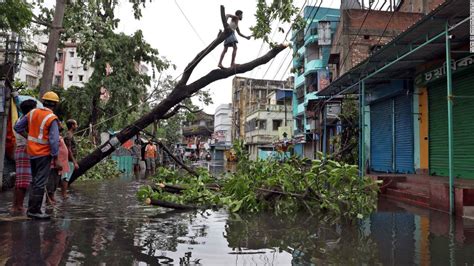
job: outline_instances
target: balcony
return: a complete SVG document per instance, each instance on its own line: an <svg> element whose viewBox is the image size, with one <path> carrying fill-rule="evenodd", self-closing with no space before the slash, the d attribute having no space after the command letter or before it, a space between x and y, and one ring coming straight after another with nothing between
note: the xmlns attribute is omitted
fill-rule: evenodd
<svg viewBox="0 0 474 266"><path fill-rule="evenodd" d="M299 56L304 56L305 51L305 49L306 51L305 46L301 46L297 51L297 54L301 55Z"/></svg>
<svg viewBox="0 0 474 266"><path fill-rule="evenodd" d="M245 141L246 139L246 144L268 144L274 142L278 140L278 132L274 133L270 132L266 130L252 130L254 131L247 132L246 134Z"/></svg>
<svg viewBox="0 0 474 266"><path fill-rule="evenodd" d="M307 46L313 43L316 43L318 40L318 35L308 35L305 39L304 47L305 46Z"/></svg>
<svg viewBox="0 0 474 266"><path fill-rule="evenodd" d="M296 54L293 59L293 67L296 69L298 69L302 67L304 63L304 55Z"/></svg>
<svg viewBox="0 0 474 266"><path fill-rule="evenodd" d="M298 104L297 109L297 114L300 114L304 112L305 111L305 107L303 103L302 104Z"/></svg>
<svg viewBox="0 0 474 266"><path fill-rule="evenodd" d="M323 68L323 61L320 59L315 59L306 63L305 68L304 76L306 76L312 73L314 73L318 70Z"/></svg>
<svg viewBox="0 0 474 266"><path fill-rule="evenodd" d="M318 95L317 97L316 92L310 92L312 93L307 93L305 96L305 105L307 105L307 103L311 100L316 100L318 99Z"/></svg>
<svg viewBox="0 0 474 266"><path fill-rule="evenodd" d="M280 105L260 104L256 104L258 105L254 105L249 108L247 116L249 116L254 113L257 112L261 111L268 112L285 112L285 105ZM286 110L289 113L293 112L292 111L292 107L291 105L287 105Z"/></svg>
<svg viewBox="0 0 474 266"><path fill-rule="evenodd" d="M305 76L303 75L299 75L299 76L295 74L295 88L299 88L297 87L304 85L305 80Z"/></svg>

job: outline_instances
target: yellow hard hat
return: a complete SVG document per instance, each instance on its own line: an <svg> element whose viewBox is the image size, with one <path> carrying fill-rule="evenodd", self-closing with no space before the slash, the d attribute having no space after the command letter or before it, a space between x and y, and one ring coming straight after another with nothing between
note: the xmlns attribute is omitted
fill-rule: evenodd
<svg viewBox="0 0 474 266"><path fill-rule="evenodd" d="M43 95L42 100L46 100L54 102L59 102L59 97L55 92L49 91L47 92Z"/></svg>

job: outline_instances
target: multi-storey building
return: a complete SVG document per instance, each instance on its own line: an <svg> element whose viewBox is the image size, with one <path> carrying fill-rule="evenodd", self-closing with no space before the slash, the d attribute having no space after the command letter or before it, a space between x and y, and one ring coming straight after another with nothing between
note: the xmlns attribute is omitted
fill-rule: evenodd
<svg viewBox="0 0 474 266"><path fill-rule="evenodd" d="M63 48L58 50L54 76L53 85L62 87L66 89L72 86L82 87L90 78L93 72L93 68L88 65L83 64L81 60L77 53L77 44L74 42L67 42Z"/></svg>
<svg viewBox="0 0 474 266"><path fill-rule="evenodd" d="M216 140L216 144L222 144L227 146L231 146L231 137L232 115L232 104L222 104L217 106L214 117L214 139Z"/></svg>
<svg viewBox="0 0 474 266"><path fill-rule="evenodd" d="M15 75L15 79L25 82L28 88L32 89L37 87L42 76L43 69L44 65L44 57L38 54L34 53L23 53L21 56L21 61L18 68L18 72ZM38 52L42 53L46 53L46 45L42 43L39 38L34 38L31 40L31 44L36 47Z"/></svg>
<svg viewBox="0 0 474 266"><path fill-rule="evenodd" d="M244 140L246 131L245 127L246 123L246 118L251 107L259 104L266 104L268 95L272 92L278 89L285 89L292 88L293 80L289 79L285 81L254 79L236 76L233 80L232 91L232 128L231 135L232 141L240 139Z"/></svg>
<svg viewBox="0 0 474 266"><path fill-rule="evenodd" d="M278 113L274 118L281 121L283 125L284 118L284 105L282 102L290 101L285 93L277 93L278 99L278 103L270 104L272 92L274 94L278 91L290 90L293 86L293 82L292 78L285 81L254 79L239 77L235 77L233 81L232 122L232 130L231 132L232 140L244 140L248 146L264 144L269 145L273 139L271 136L274 132L263 132L263 128L267 129L267 125L272 130L273 123L272 119L266 121L266 116L272 113L272 117ZM291 119L291 107L287 106L287 119ZM255 159L258 151L255 147L252 154ZM265 123L264 121L258 117L265 117Z"/></svg>
<svg viewBox="0 0 474 266"><path fill-rule="evenodd" d="M314 158L314 156L320 136L314 132L314 123L312 123L312 117L308 117L307 109L308 103L312 100L317 99L316 92L326 86L331 78L327 62L330 54L332 37L338 24L339 18L339 10L312 6L306 6L303 15L307 23L305 28L293 33L292 41L294 45L293 71L295 76L293 102L293 106L295 145L295 154L309 158Z"/></svg>
<svg viewBox="0 0 474 266"><path fill-rule="evenodd" d="M246 119L245 142L248 148L251 159L265 159L268 157L276 155L274 143L284 138L291 139L292 111L292 91L291 87L286 89L278 89L271 92L267 95L265 104L261 103L251 106L247 113ZM282 132L289 132L285 134L279 134Z"/></svg>
<svg viewBox="0 0 474 266"><path fill-rule="evenodd" d="M202 111L194 115L194 118L184 122L182 128L183 142L190 148L199 148L203 147L205 143L210 143L211 138L214 131L214 115L208 114Z"/></svg>

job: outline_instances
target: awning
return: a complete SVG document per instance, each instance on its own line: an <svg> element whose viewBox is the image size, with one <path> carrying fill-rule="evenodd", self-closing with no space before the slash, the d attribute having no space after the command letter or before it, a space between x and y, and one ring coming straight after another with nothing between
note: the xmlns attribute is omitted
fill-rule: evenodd
<svg viewBox="0 0 474 266"><path fill-rule="evenodd" d="M330 96L353 93L357 91L359 81L370 75L372 76L364 81L367 86L395 79L415 79L415 75L418 74L416 67L422 64L433 60L437 58L441 59L445 59L445 38L442 36L426 44L427 41L443 33L448 20L451 27L469 18L469 1L465 0L448 0L440 5L430 13L421 19L376 52L371 56L334 81L326 88L317 94L321 96ZM449 33L456 37L451 40L451 49L454 51L462 49L468 50L469 39L469 20L454 28ZM466 55L461 53L455 52L452 57L455 60ZM375 74L373 73L383 68L384 69ZM398 62L390 63L398 59L401 59Z"/></svg>

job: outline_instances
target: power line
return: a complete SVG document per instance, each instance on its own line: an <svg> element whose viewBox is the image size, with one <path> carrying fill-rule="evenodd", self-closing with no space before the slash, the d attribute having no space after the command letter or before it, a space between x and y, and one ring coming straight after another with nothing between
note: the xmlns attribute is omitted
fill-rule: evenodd
<svg viewBox="0 0 474 266"><path fill-rule="evenodd" d="M380 45L381 40L385 33L388 28L389 24L390 24L393 17L396 11L392 11L391 15L382 33L379 37L379 39L376 45L376 46ZM362 75L366 70L370 61L370 57L369 57L366 64L365 65L363 71L362 71L360 76L362 76Z"/></svg>
<svg viewBox="0 0 474 266"><path fill-rule="evenodd" d="M205 44L204 40L202 39L200 35L195 28L179 5L177 1L178 0L176 0L174 1L176 5L187 22L194 32L196 34L203 44Z"/></svg>
<svg viewBox="0 0 474 266"><path fill-rule="evenodd" d="M375 2L371 2L368 9L367 13L366 13L364 18L361 24L355 37L352 42L351 44L350 42L349 48L347 52L343 61L343 62L339 68L342 69L348 57L349 53L350 52L352 47L357 39L364 24L367 18L369 13L370 13L372 5Z"/></svg>
<svg viewBox="0 0 474 266"><path fill-rule="evenodd" d="M269 70L273 64L275 60L275 58L272 58L272 59L269 66L268 67L263 76L262 79L264 79ZM299 16L304 9L305 5L307 4L307 0L305 0L305 1L302 6L300 10L299 11L297 16ZM290 25L289 29L288 29L284 39L283 42L287 40L288 35L291 30L292 25ZM285 59L288 55L289 51L286 56ZM321 0L322 3L323 0ZM317 3L317 0L316 1ZM281 69L281 66L280 67Z"/></svg>
<svg viewBox="0 0 474 266"><path fill-rule="evenodd" d="M307 36L306 35L310 28L311 23L312 23L320 9L321 6L323 2L323 0L321 0L321 1L318 6L315 13L313 15L310 20L308 27L304 32L303 36ZM282 63L276 73L275 76L276 77L284 63L284 62L286 59L289 54L288 52L285 58L285 59L283 59ZM291 64L291 60L290 62L287 67L287 69L282 73L286 73L286 70L287 72ZM317 0L316 0L316 4L317 2Z"/></svg>

